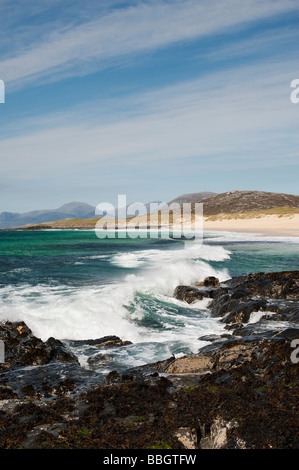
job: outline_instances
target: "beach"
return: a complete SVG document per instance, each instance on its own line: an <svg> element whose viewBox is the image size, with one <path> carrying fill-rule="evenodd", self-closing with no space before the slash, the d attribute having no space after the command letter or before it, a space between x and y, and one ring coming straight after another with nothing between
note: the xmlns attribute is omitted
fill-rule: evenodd
<svg viewBox="0 0 299 470"><path fill-rule="evenodd" d="M204 218L203 225L204 230L209 231L226 231L233 232L256 233L265 236L299 237L299 214L294 214L296 215L289 216L267 215L262 217L248 218L239 218L221 219L219 216L219 219L214 221L207 217Z"/></svg>
<svg viewBox="0 0 299 470"><path fill-rule="evenodd" d="M162 217L158 219L157 215L151 214L150 219L151 227L154 228L160 224L161 229L167 229L170 225L170 230L180 230L181 228L186 231L195 229L202 230L206 232L213 231L235 232L253 234L271 237L299 237L299 214L260 214L252 216L248 213L224 214L218 214L215 216L206 216L196 218L196 223L190 223L186 217L183 221L183 225L181 227L181 219L179 215L174 216L173 222L170 217L170 224L168 226L168 215L162 214ZM140 217L136 217L130 221L130 225L146 229L146 216ZM125 228L126 224L121 220L118 228Z"/></svg>

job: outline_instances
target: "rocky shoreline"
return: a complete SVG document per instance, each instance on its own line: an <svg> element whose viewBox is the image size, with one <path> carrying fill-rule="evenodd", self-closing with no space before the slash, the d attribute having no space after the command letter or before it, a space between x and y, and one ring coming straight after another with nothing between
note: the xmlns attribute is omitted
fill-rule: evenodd
<svg viewBox="0 0 299 470"><path fill-rule="evenodd" d="M195 354L177 358L171 357L158 362L122 372L112 371L105 377L91 368L83 368L67 342L50 338L45 342L35 337L24 322L8 322L0 324L0 339L5 343L5 362L0 365L0 448L71 449L85 448L110 449L290 449L299 447L298 410L298 354L294 348L294 340L299 340L299 271L277 273L259 273L236 277L222 283L211 277L191 286L178 286L173 294L177 299L190 303L205 298L210 299L209 311L226 325L227 333L221 336L207 336L198 338L207 343ZM90 340L100 357L112 347L125 347L127 343L114 336Z"/></svg>

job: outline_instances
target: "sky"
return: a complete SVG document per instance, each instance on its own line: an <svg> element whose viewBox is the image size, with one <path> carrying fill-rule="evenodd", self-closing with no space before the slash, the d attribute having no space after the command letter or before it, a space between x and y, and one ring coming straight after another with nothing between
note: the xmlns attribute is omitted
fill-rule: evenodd
<svg viewBox="0 0 299 470"><path fill-rule="evenodd" d="M128 202L169 201L181 194L205 191L256 190L298 194L299 158L299 104L291 101L291 82L299 77L299 4L298 0L69 0L0 0L0 79L5 83L5 103L0 103L0 211L24 212L36 209L52 209L72 201L82 201L95 206L103 202L117 203L118 194L126 194Z"/></svg>

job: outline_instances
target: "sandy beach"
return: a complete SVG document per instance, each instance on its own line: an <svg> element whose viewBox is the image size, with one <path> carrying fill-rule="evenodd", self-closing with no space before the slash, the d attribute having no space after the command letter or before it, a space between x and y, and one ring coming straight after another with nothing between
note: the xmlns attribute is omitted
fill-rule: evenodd
<svg viewBox="0 0 299 470"><path fill-rule="evenodd" d="M250 216L249 213L237 213L236 216L232 214L219 214L196 219L196 224L190 222L190 218L184 218L181 226L181 215L174 215L174 218L169 221L169 217L166 213L158 217L155 213L149 216L138 216L130 220L98 219L67 219L59 221L40 224L35 226L24 226L25 229L46 230L95 230L101 230L107 228L112 230L116 229L129 231L139 227L142 230L147 230L150 226L152 230L185 230L186 232L195 230L252 233L258 234L262 236L293 237L299 237L299 213L291 214L264 214L256 216Z"/></svg>
<svg viewBox="0 0 299 470"><path fill-rule="evenodd" d="M231 216L228 218L220 214L216 216L216 220L211 220L211 217L203 217L203 221L196 222L197 228L206 231L226 231L231 232L254 233L262 236L293 237L299 237L299 214L277 215L265 215L251 218L246 214L245 218L241 214L237 214L236 219ZM133 219L130 222L131 227L139 225L140 228L146 228L146 216L141 216ZM170 223L171 229L180 229L180 217L176 216L172 224ZM161 228L168 228L167 216L163 215L159 220ZM158 216L151 214L151 224L152 228L158 225ZM185 221L183 226L186 231L195 229L190 226L190 222ZM125 221L119 221L118 227L125 229L126 225Z"/></svg>
<svg viewBox="0 0 299 470"><path fill-rule="evenodd" d="M211 231L225 231L251 233L258 233L264 236L268 236L299 237L299 214L294 214L296 215L288 216L269 215L259 218L248 218L244 219L240 218L232 219L225 219L212 221L205 217L204 219L203 226L204 230Z"/></svg>

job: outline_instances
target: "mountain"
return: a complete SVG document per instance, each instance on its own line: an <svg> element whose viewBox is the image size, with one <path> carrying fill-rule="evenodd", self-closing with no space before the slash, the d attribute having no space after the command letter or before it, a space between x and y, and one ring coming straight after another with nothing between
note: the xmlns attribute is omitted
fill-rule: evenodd
<svg viewBox="0 0 299 470"><path fill-rule="evenodd" d="M169 202L168 204L177 203L179 203L181 205L184 203L190 203L195 201L199 202L198 201L204 198L207 198L216 195L216 193L212 192L200 192L198 193L194 193L184 194L177 197Z"/></svg>
<svg viewBox="0 0 299 470"><path fill-rule="evenodd" d="M203 203L203 212L205 216L210 215L215 215L221 213L241 213L260 210L264 210L282 207L286 207L299 208L299 196L280 193L257 191L231 191L215 195L203 199L199 199L193 202Z"/></svg>
<svg viewBox="0 0 299 470"><path fill-rule="evenodd" d="M207 192L185 194L179 196L168 203L168 205L174 202L181 204L185 202L191 202L193 209L195 203L203 203L203 210L204 216L210 216L223 213L246 213L254 211L260 211L281 208L290 208L299 209L299 196L290 194L258 191L231 191L219 194ZM34 227L34 225L50 222L54 222L53 228L57 227L57 220L62 228L73 227L84 228L85 225L93 227L98 217L95 213L95 207L79 202L73 202L64 205L57 209L51 210L47 210L33 211L22 214L4 212L0 214L0 229L8 229L17 228L26 225L32 225L32 229L41 229L46 227ZM146 210L149 214L150 203L145 204ZM116 219L119 214L116 208ZM159 204L161 201L154 201ZM46 228L51 228L51 224Z"/></svg>
<svg viewBox="0 0 299 470"><path fill-rule="evenodd" d="M36 224L64 219L73 218L89 219L90 218L95 217L95 207L85 203L79 202L70 202L56 209L50 210L37 210L28 212L21 214L17 213L5 212L0 213L0 228L3 229L14 228L28 224Z"/></svg>

